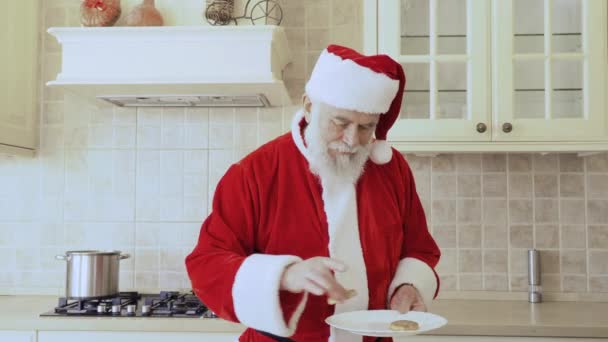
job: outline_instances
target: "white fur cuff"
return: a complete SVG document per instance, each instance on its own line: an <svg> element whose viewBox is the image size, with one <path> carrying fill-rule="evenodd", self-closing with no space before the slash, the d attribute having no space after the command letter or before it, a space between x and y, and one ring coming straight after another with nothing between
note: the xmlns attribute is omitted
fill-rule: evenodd
<svg viewBox="0 0 608 342"><path fill-rule="evenodd" d="M235 312L240 322L246 326L280 336L287 337L294 334L300 317L307 301L307 292L286 325L284 318L279 296L280 281L285 268L290 264L301 261L299 257L287 255L274 255L254 254L246 258L237 272L232 290Z"/></svg>
<svg viewBox="0 0 608 342"><path fill-rule="evenodd" d="M432 268L424 262L415 258L405 258L400 261L395 275L390 285L387 298L388 298L390 304L390 299L398 286L404 283L409 283L413 284L421 295L426 306L428 307L433 298L437 288L437 280Z"/></svg>

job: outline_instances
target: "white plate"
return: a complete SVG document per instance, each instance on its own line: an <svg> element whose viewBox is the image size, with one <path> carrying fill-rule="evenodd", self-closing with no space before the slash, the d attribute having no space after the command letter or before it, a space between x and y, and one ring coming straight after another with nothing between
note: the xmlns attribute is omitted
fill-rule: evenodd
<svg viewBox="0 0 608 342"><path fill-rule="evenodd" d="M324 321L328 324L336 328L360 335L379 337L398 337L414 335L436 329L446 324L447 320L440 316L426 312L411 311L405 314L401 314L397 311L393 310L364 310L362 311L357 311L341 313L329 317ZM394 331L389 328L391 322L398 320L410 320L419 323L419 329L414 331Z"/></svg>

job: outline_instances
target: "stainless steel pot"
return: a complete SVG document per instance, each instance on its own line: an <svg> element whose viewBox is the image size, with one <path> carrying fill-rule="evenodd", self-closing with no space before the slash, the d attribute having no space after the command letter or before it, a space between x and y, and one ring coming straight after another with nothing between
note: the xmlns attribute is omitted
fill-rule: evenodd
<svg viewBox="0 0 608 342"><path fill-rule="evenodd" d="M64 255L57 255L55 259L67 261L66 284L66 297L70 299L87 299L104 298L116 296L119 292L119 266L120 260L129 258L131 255L117 251L108 251L85 250L81 251L69 251Z"/></svg>

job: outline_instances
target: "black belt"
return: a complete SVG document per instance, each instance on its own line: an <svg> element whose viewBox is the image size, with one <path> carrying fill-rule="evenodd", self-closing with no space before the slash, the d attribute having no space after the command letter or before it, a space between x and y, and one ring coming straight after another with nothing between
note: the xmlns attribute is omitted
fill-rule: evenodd
<svg viewBox="0 0 608 342"><path fill-rule="evenodd" d="M295 341L288 338L274 335L263 331L257 330L256 330L257 332L278 342L295 342Z"/></svg>

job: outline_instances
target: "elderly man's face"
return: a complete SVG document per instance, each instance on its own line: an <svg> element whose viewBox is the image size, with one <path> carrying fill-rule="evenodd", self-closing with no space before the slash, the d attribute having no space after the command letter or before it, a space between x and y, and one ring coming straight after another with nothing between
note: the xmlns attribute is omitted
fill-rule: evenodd
<svg viewBox="0 0 608 342"><path fill-rule="evenodd" d="M315 111L319 117L318 121L321 136L328 147L328 153L333 157L341 155L345 156L354 154L361 146L367 146L371 141L377 124L379 120L379 115L375 114L370 114L337 108L321 103L314 106L310 105L308 112ZM308 120L310 123L310 116Z"/></svg>
<svg viewBox="0 0 608 342"><path fill-rule="evenodd" d="M313 172L323 177L329 177L350 182L355 182L363 172L363 167L369 155L373 134L379 119L379 115L369 114L348 110L340 109L321 103L312 103L304 96L305 116L309 124L305 132L306 142L308 146L309 160Z"/></svg>

